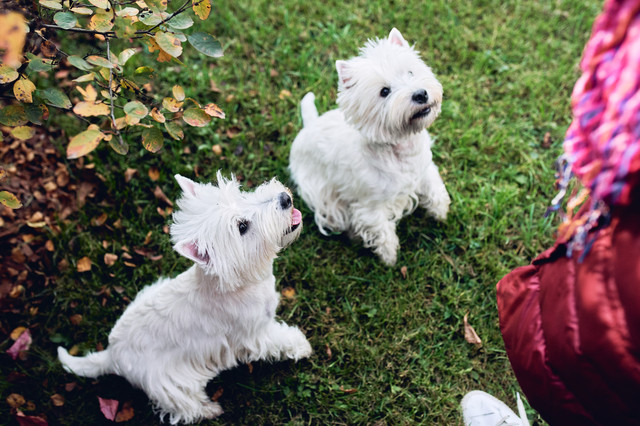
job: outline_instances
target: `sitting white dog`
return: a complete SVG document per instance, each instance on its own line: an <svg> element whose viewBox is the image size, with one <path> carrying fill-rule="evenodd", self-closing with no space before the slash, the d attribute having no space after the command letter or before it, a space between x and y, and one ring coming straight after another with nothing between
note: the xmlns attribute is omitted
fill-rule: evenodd
<svg viewBox="0 0 640 426"><path fill-rule="evenodd" d="M407 43L398 30L394 28L387 39L368 41L357 58L336 61L339 82L337 102L340 108L328 112L319 117L315 106L313 93L308 93L300 103L304 127L293 142L290 155L290 170L300 195L315 213L315 220L322 233L347 231L351 237L359 237L388 265L395 265L399 243L396 233L396 223L420 204L437 220L445 220L451 200L432 158L431 147L432 141L426 129L440 113L443 91L440 83L415 50Z"/></svg>
<svg viewBox="0 0 640 426"><path fill-rule="evenodd" d="M293 205L289 191L274 179L258 187L253 193L241 192L236 179L225 180L218 171L218 186L196 183L179 175L175 176L183 191L183 197L178 201L179 211L174 213L171 233L175 251L196 262L190 269L172 279L164 278L143 289L126 309L111 331L107 350L73 358L64 348L58 347L58 356L67 371L93 378L106 374L118 374L145 391L163 418L168 414L172 424L194 422L204 418L213 418L223 413L220 405L207 397L204 386L219 372L245 362L258 360L301 359L313 353L310 344L299 329L274 320L279 299L271 266L277 253L296 239L302 228L301 214Z"/></svg>

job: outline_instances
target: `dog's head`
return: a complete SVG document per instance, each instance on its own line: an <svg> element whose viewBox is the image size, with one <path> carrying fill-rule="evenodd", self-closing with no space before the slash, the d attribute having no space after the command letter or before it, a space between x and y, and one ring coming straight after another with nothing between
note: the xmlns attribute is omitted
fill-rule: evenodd
<svg viewBox="0 0 640 426"><path fill-rule="evenodd" d="M352 124L370 141L392 143L409 134L419 132L431 125L441 110L443 88L431 70L420 58L417 53L406 41L395 27L386 39L369 40L361 50L359 56L345 61L341 60L335 61L339 79L339 91L337 101L347 120Z"/></svg>
<svg viewBox="0 0 640 426"><path fill-rule="evenodd" d="M244 192L235 178L225 179L218 170L217 177L217 185L196 183L180 175L175 176L183 192L182 196L177 203L179 210L174 213L171 228L171 235L175 251L192 260L208 274L218 276L226 285L237 287L248 281L259 280L271 271L273 261L279 251L293 242L301 232L302 220L300 212L293 207L291 192L275 179L265 183L252 192Z"/></svg>

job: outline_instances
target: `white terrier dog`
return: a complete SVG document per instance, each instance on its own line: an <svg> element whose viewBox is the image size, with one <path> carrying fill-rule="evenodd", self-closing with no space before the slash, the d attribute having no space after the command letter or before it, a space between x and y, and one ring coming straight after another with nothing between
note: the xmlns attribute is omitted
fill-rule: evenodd
<svg viewBox="0 0 640 426"><path fill-rule="evenodd" d="M319 116L315 106L313 93L308 93L300 103L304 127L293 142L290 155L290 171L302 197L315 213L315 221L322 233L348 231L351 237L359 237L388 265L395 265L399 243L396 233L396 222L420 205L438 220L445 220L450 202L449 196L432 158L431 147L432 141L426 129L440 113L443 92L442 87L430 69L420 58L417 52L407 43L398 30L394 28L387 39L368 41L357 58L335 61L339 79L338 108Z"/></svg>
<svg viewBox="0 0 640 426"><path fill-rule="evenodd" d="M190 269L173 279L163 278L142 290L124 312L110 332L108 349L81 357L72 357L64 348L58 347L58 356L67 371L91 378L106 374L118 374L145 391L163 418L168 414L172 424L216 417L222 413L220 405L207 397L204 386L219 372L245 362L260 360L301 359L312 354L311 346L299 329L274 320L279 299L271 266L277 253L296 239L302 228L301 214L293 205L289 191L274 179L260 186L252 193L241 192L236 179L225 180L218 171L218 186L199 184L179 175L174 176L184 192L170 230L175 251L196 262Z"/></svg>

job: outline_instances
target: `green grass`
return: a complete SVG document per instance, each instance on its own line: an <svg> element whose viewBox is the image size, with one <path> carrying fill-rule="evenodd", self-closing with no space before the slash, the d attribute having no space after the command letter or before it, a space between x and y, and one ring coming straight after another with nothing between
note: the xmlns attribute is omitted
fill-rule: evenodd
<svg viewBox="0 0 640 426"><path fill-rule="evenodd" d="M17 312L8 324L37 325L28 362L2 362L0 381L2 397L19 392L36 405L28 414L46 413L52 424L99 424L102 420L96 396L133 401L136 414L130 424L152 424L157 422L144 396L114 376L93 381L64 374L54 355L56 345L78 345L82 352L106 343L111 326L138 291L161 275L175 275L189 266L173 252L152 191L157 184L174 200L179 189L172 177L176 172L201 181L213 180L218 169L239 174L248 187L274 176L290 184L287 168L289 147L301 125L297 103L307 91L314 90L320 112L334 108L337 83L334 61L354 56L367 38L386 36L394 25L417 47L443 84L445 97L441 116L429 130L436 141L432 151L453 201L447 222L439 225L420 211L402 220L398 228L401 245L397 268L385 268L369 251L343 237L323 237L314 226L311 211L298 200L306 224L300 239L275 261L278 288L295 287L296 299L281 303L279 318L302 328L316 351L312 358L297 363L255 364L251 373L245 365L222 374L210 384L211 393L222 387L224 416L210 424L461 424L458 404L463 395L474 388L486 390L514 407L519 386L510 368L499 331L494 284L511 269L527 263L552 242L554 223L542 217L554 193L553 161L561 152L563 135L570 121L570 93L578 74L577 64L601 2L576 0L548 2L498 1L449 2L444 0L396 2L370 1L344 2L245 1L217 2L206 26L225 46L225 57L215 60L187 52L186 67L166 67L154 85L166 91L174 84L184 85L187 95L219 104L228 118L201 129L189 128L185 142L169 142L159 156L147 153L132 139L132 154L122 158L105 147L88 158L103 177L94 203L91 199L53 239L58 249L51 255L52 266L66 258L71 267L63 271L52 268L56 280L27 305L40 307L35 317ZM135 257L136 269L118 263L109 269L101 262L105 253L141 247L149 230L153 233L147 248L164 256L159 262ZM477 349L464 340L462 318L466 313L484 345ZM95 265L90 273L76 273L76 260L88 255ZM106 211L108 227L92 227L90 220ZM65 406L53 407L49 397L57 392L66 396ZM123 172L128 167L138 168L138 176L126 184ZM146 176L152 166L162 173L156 184ZM223 147L223 157L214 156L210 148L217 143ZM0 403L0 418L9 419L9 407ZM82 314L80 325L71 325L70 315ZM25 375L20 379L4 380L12 371ZM79 387L65 392L65 383L76 381ZM550 133L551 147L543 146L544 134ZM221 92L210 91L210 79L215 81ZM239 133L231 139L226 135L229 128ZM399 267L407 266L407 278L403 278ZM122 228L112 226L121 217Z"/></svg>

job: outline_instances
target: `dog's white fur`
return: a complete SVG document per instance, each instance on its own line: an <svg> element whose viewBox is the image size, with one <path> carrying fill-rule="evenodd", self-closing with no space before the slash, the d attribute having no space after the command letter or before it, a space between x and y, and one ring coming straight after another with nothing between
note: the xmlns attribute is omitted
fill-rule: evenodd
<svg viewBox="0 0 640 426"><path fill-rule="evenodd" d="M396 224L403 216L411 213L419 204L438 220L446 220L450 199L437 168L433 162L431 150L432 141L426 129L440 113L443 93L442 87L430 69L420 58L417 52L407 43L398 30L394 28L386 39L369 40L361 50L359 56L346 61L338 60L336 66L339 78L338 108L319 116L315 106L313 93L308 93L300 103L304 127L293 142L290 155L290 170L300 195L315 213L315 221L322 233L348 231L351 237L359 237L388 265L395 265L399 243L396 233ZM383 87L391 90L386 97L381 96ZM413 97L424 90L428 98ZM424 116L414 117L421 110Z"/></svg>
<svg viewBox="0 0 640 426"><path fill-rule="evenodd" d="M205 393L205 384L222 370L229 369L240 363L258 360L301 359L312 354L311 346L299 329L274 320L279 299L271 266L278 252L293 241L301 232L300 212L293 208L289 191L274 179L258 187L253 193L241 192L236 179L225 180L218 171L218 186L196 183L179 175L175 176L183 191L171 230L175 250L196 263L189 269L173 279L163 278L142 290L124 312L110 332L108 349L81 357L72 357L64 348L58 347L58 356L66 370L82 376L95 377L106 374L118 374L145 391L163 418L168 415L172 424L216 417L222 413L221 405L210 400Z"/></svg>

